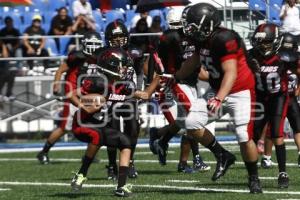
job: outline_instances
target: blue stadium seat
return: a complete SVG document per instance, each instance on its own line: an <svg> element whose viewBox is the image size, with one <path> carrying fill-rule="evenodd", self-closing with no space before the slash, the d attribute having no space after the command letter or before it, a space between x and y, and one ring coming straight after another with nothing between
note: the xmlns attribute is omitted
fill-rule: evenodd
<svg viewBox="0 0 300 200"><path fill-rule="evenodd" d="M66 7L67 4L65 0L54 0L56 1L51 0L50 2L49 0L49 11L55 11L60 8L62 7Z"/></svg>
<svg viewBox="0 0 300 200"><path fill-rule="evenodd" d="M59 51L60 55L67 55L68 50L67 48L70 41L70 38L60 38L59 41L60 47Z"/></svg>
<svg viewBox="0 0 300 200"><path fill-rule="evenodd" d="M125 14L126 22L129 22L127 23L131 22L131 21L135 15L139 15L139 13L136 13L135 10L126 10Z"/></svg>
<svg viewBox="0 0 300 200"><path fill-rule="evenodd" d="M51 24L51 22L54 16L55 17L57 14L57 12L52 12L54 11L50 12L47 12L43 13L44 23L47 24Z"/></svg>
<svg viewBox="0 0 300 200"><path fill-rule="evenodd" d="M249 0L249 8L250 10L254 10L259 11L257 10L264 11L266 10L266 7L265 0Z"/></svg>
<svg viewBox="0 0 300 200"><path fill-rule="evenodd" d="M49 33L50 29L50 24L42 24L42 27L46 33L47 35Z"/></svg>
<svg viewBox="0 0 300 200"><path fill-rule="evenodd" d="M109 23L117 19L121 19L121 20L125 21L124 16L124 15L121 11L115 10L111 10L105 13L106 23Z"/></svg>
<svg viewBox="0 0 300 200"><path fill-rule="evenodd" d="M96 24L98 24L102 29L103 26L104 21L103 23L103 17L100 11L101 10L93 10L93 16L96 22Z"/></svg>
<svg viewBox="0 0 300 200"><path fill-rule="evenodd" d="M18 27L21 34L25 33L23 32L31 25L22 24L24 25L21 25Z"/></svg>
<svg viewBox="0 0 300 200"><path fill-rule="evenodd" d="M23 14L23 21L25 25L28 25L32 24L32 19L34 15L38 14L42 16L41 13L37 12L27 12Z"/></svg>
<svg viewBox="0 0 300 200"><path fill-rule="evenodd" d="M47 38L46 41L45 47L48 51L50 55L51 56L55 55L59 55L59 52L56 44L54 39L51 38Z"/></svg>

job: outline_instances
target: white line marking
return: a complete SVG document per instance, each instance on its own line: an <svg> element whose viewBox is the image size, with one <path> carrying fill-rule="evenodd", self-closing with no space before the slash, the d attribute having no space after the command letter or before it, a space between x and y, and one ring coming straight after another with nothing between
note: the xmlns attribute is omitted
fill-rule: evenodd
<svg viewBox="0 0 300 200"><path fill-rule="evenodd" d="M0 191L8 191L12 189L9 188L0 188Z"/></svg>
<svg viewBox="0 0 300 200"><path fill-rule="evenodd" d="M166 182L177 183L198 183L201 181L191 180L166 180Z"/></svg>
<svg viewBox="0 0 300 200"><path fill-rule="evenodd" d="M177 183L201 183L201 181L195 180L179 180L169 179L171 180L167 180L164 182ZM277 177L258 177L262 180L277 180Z"/></svg>
<svg viewBox="0 0 300 200"><path fill-rule="evenodd" d="M215 188L211 188L191 187L185 187L166 185L133 185L133 187L144 188L151 188L166 189L183 190L209 192L214 192L233 193L249 193L249 190L235 189ZM0 185L10 185L39 186L65 186L70 187L69 183L42 182L0 182ZM285 194L296 195L300 195L300 191L267 191L263 190L264 194ZM117 186L112 184L106 185L90 184L86 184L82 187L89 188L114 188Z"/></svg>
<svg viewBox="0 0 300 200"><path fill-rule="evenodd" d="M277 177L258 177L262 180L277 180L279 178Z"/></svg>
<svg viewBox="0 0 300 200"><path fill-rule="evenodd" d="M37 159L33 158L0 158L0 162L13 161L37 161ZM60 162L81 162L82 160L78 158L51 158L51 161ZM134 160L134 162L139 163L158 163L158 160ZM292 166L290 167L297 166L298 168L298 164L296 163L286 163L286 166ZM177 163L180 161L176 160L167 160L167 163ZM203 161L207 164L216 164L216 161ZM235 164L240 165L244 165L244 162L235 162ZM106 159L100 159L100 162L108 162L108 160ZM277 163L273 163L273 166L277 166L278 165ZM187 161L188 163L192 163L192 161Z"/></svg>

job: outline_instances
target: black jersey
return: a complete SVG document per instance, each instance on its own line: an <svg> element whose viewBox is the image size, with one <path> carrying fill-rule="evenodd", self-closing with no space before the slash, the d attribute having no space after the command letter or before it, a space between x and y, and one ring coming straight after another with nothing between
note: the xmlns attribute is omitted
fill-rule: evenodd
<svg viewBox="0 0 300 200"><path fill-rule="evenodd" d="M177 29L179 30L166 30L160 38L160 42L158 46L158 55L164 67L164 73L173 74L174 74L180 69L183 62L194 53L195 49L195 47L184 35L182 29ZM199 68L189 76L189 77L182 81L182 83L192 85L196 85L198 78Z"/></svg>
<svg viewBox="0 0 300 200"><path fill-rule="evenodd" d="M239 35L235 31L222 28L218 28L207 40L198 46L197 45L196 51L199 52L200 58L201 63L206 69L209 73L209 82L212 88L217 91L220 87L223 79L224 73L222 69L222 63L228 60L233 59L237 59L237 67L238 71L237 78L234 84L230 93L234 93L240 91L254 88L254 78L252 73L248 65L247 54L246 49L244 43Z"/></svg>
<svg viewBox="0 0 300 200"><path fill-rule="evenodd" d="M282 93L283 93L287 92L288 86L288 84L287 69L285 64L280 58L277 54L275 54L266 58L261 56L258 52L253 49L250 49L249 52L250 57L251 65L255 74L256 82L256 90L258 95L262 94L263 95Z"/></svg>

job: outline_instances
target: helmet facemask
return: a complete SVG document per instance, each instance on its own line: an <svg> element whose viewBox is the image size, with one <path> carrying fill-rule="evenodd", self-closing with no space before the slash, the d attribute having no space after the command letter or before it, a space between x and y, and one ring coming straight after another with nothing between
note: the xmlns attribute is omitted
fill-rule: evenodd
<svg viewBox="0 0 300 200"><path fill-rule="evenodd" d="M110 40L109 38L109 43L110 47L116 47L118 48L126 46L128 43L128 37L121 33L122 34L115 34Z"/></svg>
<svg viewBox="0 0 300 200"><path fill-rule="evenodd" d="M214 25L212 19L209 24L205 26L203 23L205 19L206 16L203 16L202 20L200 21L199 25L198 25L194 23L189 23L189 24L185 21L182 22L185 23L183 30L185 35L191 37L196 41L201 42L205 41L212 33L214 29Z"/></svg>
<svg viewBox="0 0 300 200"><path fill-rule="evenodd" d="M85 38L83 41L83 52L88 55L93 55L93 54L96 50L104 47L104 45L102 41L102 40L99 39L95 37L91 37L93 38Z"/></svg>

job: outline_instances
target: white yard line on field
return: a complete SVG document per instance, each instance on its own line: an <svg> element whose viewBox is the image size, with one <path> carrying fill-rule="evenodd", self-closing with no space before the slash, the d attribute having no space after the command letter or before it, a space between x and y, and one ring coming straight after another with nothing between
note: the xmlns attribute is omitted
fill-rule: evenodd
<svg viewBox="0 0 300 200"><path fill-rule="evenodd" d="M50 158L50 161L59 162L80 162L83 160L80 158ZM0 158L0 162L4 162L11 161L11 162L18 161L37 161L37 159L33 158ZM138 159L133 161L136 163L158 163L158 160L154 159L155 160L142 160ZM297 166L298 168L298 164L296 163L286 163L286 166L288 166L292 167ZM167 163L177 163L180 161L176 160L167 160ZM205 161L206 164L216 164L216 161ZM244 165L244 162L235 162L236 165ZM100 159L99 163L100 162L108 162L108 160L106 159ZM278 164L273 162L272 166L277 166ZM187 161L188 163L192 163L192 161Z"/></svg>
<svg viewBox="0 0 300 200"><path fill-rule="evenodd" d="M175 183L201 183L201 181L197 180L179 180L169 179L171 180L167 180L164 182ZM258 177L262 180L277 180L277 177Z"/></svg>
<svg viewBox="0 0 300 200"><path fill-rule="evenodd" d="M179 186L163 185L133 185L133 187L142 188L146 188L169 189L176 190L191 191L208 192L229 193L249 193L249 190L236 189L216 188L212 188L192 187L183 187ZM0 182L0 185L29 186L57 186L70 187L69 183L41 182ZM300 191L270 191L264 190L264 194L282 194L287 195L285 194L294 195L300 195ZM110 184L106 185L90 184L86 184L82 186L85 188L114 188L117 186Z"/></svg>
<svg viewBox="0 0 300 200"><path fill-rule="evenodd" d="M8 191L12 189L9 188L0 188L0 191Z"/></svg>

